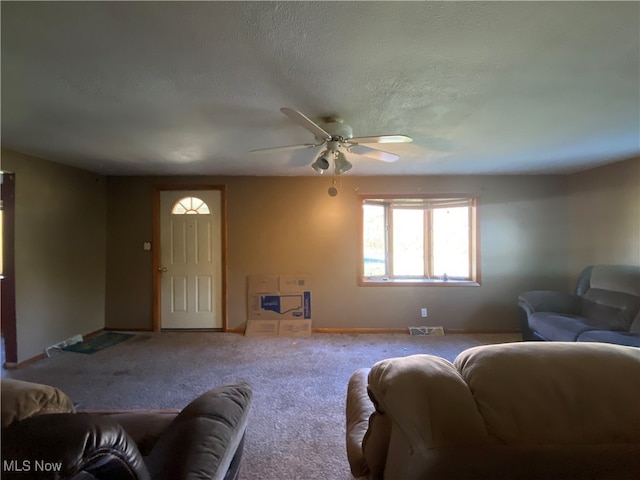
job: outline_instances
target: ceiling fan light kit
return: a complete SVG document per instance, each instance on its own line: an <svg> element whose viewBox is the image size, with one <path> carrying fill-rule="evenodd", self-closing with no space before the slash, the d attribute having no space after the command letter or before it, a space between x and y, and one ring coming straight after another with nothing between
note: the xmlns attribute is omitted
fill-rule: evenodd
<svg viewBox="0 0 640 480"><path fill-rule="evenodd" d="M316 160L311 166L316 172L322 174L328 169L330 165L329 161L331 158L331 153L327 149Z"/></svg>
<svg viewBox="0 0 640 480"><path fill-rule="evenodd" d="M334 162L334 169L336 176L344 173L351 169L353 165L346 159L345 155L341 152L337 152Z"/></svg>
<svg viewBox="0 0 640 480"><path fill-rule="evenodd" d="M399 159L399 155L361 144L388 143L402 143L411 142L412 138L405 135L385 135L358 137L353 137L353 132L351 127L343 122L340 117L325 117L323 127L317 124L300 112L292 108L284 107L280 111L293 121L313 134L317 143L313 144L306 143L302 144L251 150L251 152L261 152L281 150L290 150L326 146L326 148L311 165L315 172L322 174L329 168L331 159L334 163L334 175L340 175L350 170L353 166L340 149L343 149L350 153L387 162L393 162Z"/></svg>

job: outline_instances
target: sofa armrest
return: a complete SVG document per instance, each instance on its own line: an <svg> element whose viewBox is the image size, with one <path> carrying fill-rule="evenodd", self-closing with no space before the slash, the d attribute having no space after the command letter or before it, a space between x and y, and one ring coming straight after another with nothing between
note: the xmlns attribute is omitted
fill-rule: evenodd
<svg viewBox="0 0 640 480"><path fill-rule="evenodd" d="M2 427L6 427L15 421L19 421L35 415L57 413L74 413L73 401L63 392L52 386L6 378L2 378L0 382L2 422Z"/></svg>
<svg viewBox="0 0 640 480"><path fill-rule="evenodd" d="M237 452L241 447L248 421L253 395L250 385L245 383L215 388L199 396L180 412L162 434L146 459L149 471L154 480L178 480L188 478L206 478L212 480L221 480L225 478Z"/></svg>
<svg viewBox="0 0 640 480"><path fill-rule="evenodd" d="M369 470L363 452L362 447L363 441L369 425L369 419L375 410L367 392L367 376L369 372L369 368L363 368L356 371L351 377L348 384L346 404L346 446L348 459L353 476L357 478L365 476Z"/></svg>
<svg viewBox="0 0 640 480"><path fill-rule="evenodd" d="M528 313L543 312L552 312L566 314L579 315L581 308L581 297L571 294L555 291L527 291L519 295L518 300L519 305Z"/></svg>
<svg viewBox="0 0 640 480"><path fill-rule="evenodd" d="M399 358L393 358L380 361L373 366L369 374L369 391L378 411L389 417L392 422L392 438L396 430L404 437L414 453L425 454L430 449L440 447L454 447L486 444L489 440L483 419L479 412L473 396L467 384L450 361L432 355L420 354Z"/></svg>

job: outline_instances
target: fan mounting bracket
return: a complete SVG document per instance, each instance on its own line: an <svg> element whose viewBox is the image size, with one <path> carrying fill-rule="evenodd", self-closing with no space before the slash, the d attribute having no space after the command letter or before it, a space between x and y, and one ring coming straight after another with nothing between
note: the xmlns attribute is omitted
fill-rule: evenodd
<svg viewBox="0 0 640 480"><path fill-rule="evenodd" d="M345 122L342 118L336 115L332 115L328 116L322 117L322 120L324 124L341 123Z"/></svg>
<svg viewBox="0 0 640 480"><path fill-rule="evenodd" d="M345 124L341 118L337 117L324 117L325 123L322 124L322 128L331 135L330 141L336 141L343 142L348 140L353 137L353 133L352 129L349 125Z"/></svg>

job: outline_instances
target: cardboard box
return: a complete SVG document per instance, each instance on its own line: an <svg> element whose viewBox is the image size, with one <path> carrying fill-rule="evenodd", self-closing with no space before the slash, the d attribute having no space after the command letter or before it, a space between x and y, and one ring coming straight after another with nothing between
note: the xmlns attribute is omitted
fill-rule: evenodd
<svg viewBox="0 0 640 480"><path fill-rule="evenodd" d="M253 293L249 293L248 298L248 320L281 320L285 319L294 320L311 320L311 291L304 291L296 293L267 293L263 294Z"/></svg>
<svg viewBox="0 0 640 480"><path fill-rule="evenodd" d="M277 337L279 334L279 320L249 320L246 327L245 332L245 336L258 337Z"/></svg>
<svg viewBox="0 0 640 480"><path fill-rule="evenodd" d="M311 291L310 279L310 275L279 275L279 292L282 293Z"/></svg>
<svg viewBox="0 0 640 480"><path fill-rule="evenodd" d="M263 293L276 292L280 291L280 276L276 275L252 275L248 277L248 293Z"/></svg>
<svg viewBox="0 0 640 480"><path fill-rule="evenodd" d="M248 277L247 312L248 323L244 335L253 336L272 337L276 336L299 337L311 337L311 303L310 276L303 274L295 274L293 275L252 275Z"/></svg>
<svg viewBox="0 0 640 480"><path fill-rule="evenodd" d="M311 337L311 320L279 320L279 336L284 337Z"/></svg>

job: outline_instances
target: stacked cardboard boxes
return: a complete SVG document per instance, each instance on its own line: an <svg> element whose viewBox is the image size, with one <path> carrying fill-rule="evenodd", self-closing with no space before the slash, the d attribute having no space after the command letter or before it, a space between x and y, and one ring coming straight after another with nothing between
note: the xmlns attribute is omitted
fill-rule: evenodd
<svg viewBox="0 0 640 480"><path fill-rule="evenodd" d="M248 277L248 291L247 304L248 308L247 325L244 335L251 336L282 336L307 337L311 335L311 302L310 279L308 275L253 275Z"/></svg>

